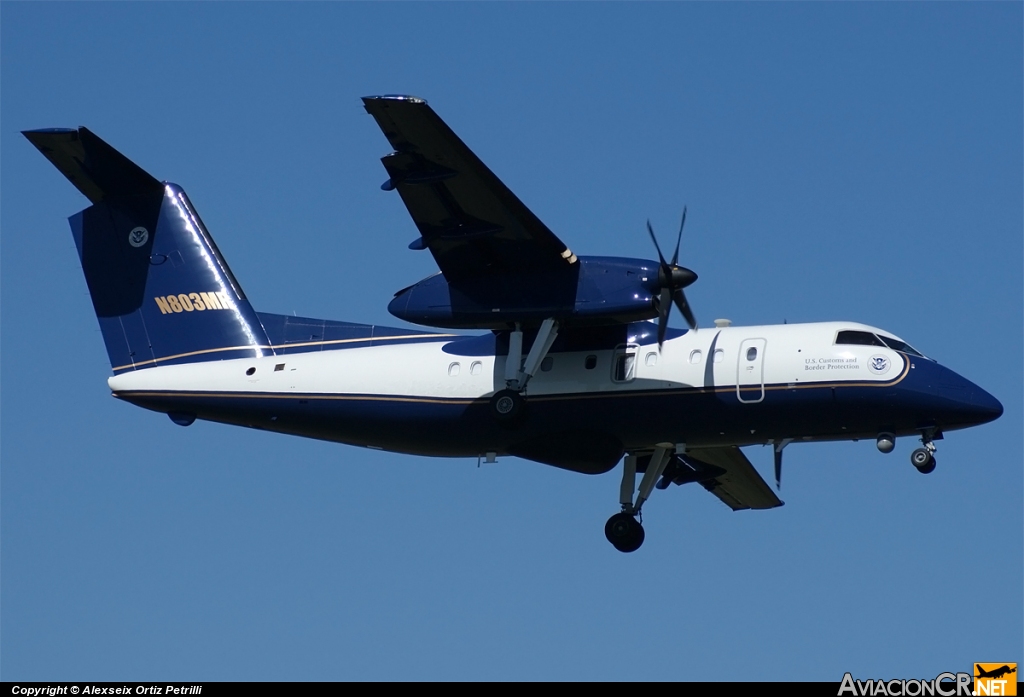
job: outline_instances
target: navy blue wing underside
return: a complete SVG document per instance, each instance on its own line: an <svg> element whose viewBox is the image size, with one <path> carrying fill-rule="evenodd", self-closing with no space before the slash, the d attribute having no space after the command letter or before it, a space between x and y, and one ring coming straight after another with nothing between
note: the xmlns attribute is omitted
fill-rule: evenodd
<svg viewBox="0 0 1024 697"><path fill-rule="evenodd" d="M395 151L381 159L391 179L384 187L398 191L422 237L422 244L430 250L446 279L452 281L510 273L532 273L569 270L565 245L494 175L424 101L410 98L368 97L363 100L366 109L375 119Z"/></svg>

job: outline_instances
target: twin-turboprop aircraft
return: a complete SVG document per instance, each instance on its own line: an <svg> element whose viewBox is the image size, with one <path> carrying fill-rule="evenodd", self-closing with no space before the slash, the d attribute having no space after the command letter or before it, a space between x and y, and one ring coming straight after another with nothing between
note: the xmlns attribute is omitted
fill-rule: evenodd
<svg viewBox="0 0 1024 697"><path fill-rule="evenodd" d="M420 234L408 247L431 252L441 272L397 292L388 310L402 320L442 330L429 332L256 312L181 187L154 178L85 128L28 131L24 134L93 204L69 219L114 373L108 383L115 397L170 416L180 426L201 419L397 452L442 457L519 457L586 474L605 473L623 461L618 511L605 524L606 538L623 553L636 550L644 540L641 510L655 488L697 482L733 510L774 508L783 504L739 448L771 444L778 486L784 449L791 443L876 438L879 451L892 452L897 436L921 439L910 460L924 474L935 469L935 444L948 431L989 422L1002 414L1001 404L981 388L931 360L888 331L850 322L735 327L722 320L700 330L684 291L698 276L678 263L682 225L671 260L658 251L658 260L579 256L549 230L461 141L421 98L386 95L362 100L395 151L381 159L389 177L381 189L398 192ZM668 328L671 306L678 307L690 330ZM461 335L448 330L486 330L485 334Z"/></svg>

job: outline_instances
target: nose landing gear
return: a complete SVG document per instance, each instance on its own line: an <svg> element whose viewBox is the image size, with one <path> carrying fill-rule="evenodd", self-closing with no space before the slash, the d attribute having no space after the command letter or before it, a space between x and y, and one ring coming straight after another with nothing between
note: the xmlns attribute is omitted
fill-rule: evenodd
<svg viewBox="0 0 1024 697"><path fill-rule="evenodd" d="M928 474L934 471L936 467L936 460L934 454L936 451L936 447L933 442L935 436L931 431L927 431L922 434L921 439L923 447L915 449L911 454L911 462L917 470L923 474Z"/></svg>
<svg viewBox="0 0 1024 697"><path fill-rule="evenodd" d="M926 474L931 473L936 468L936 461L931 451L924 447L913 450L911 454L911 462L921 473Z"/></svg>

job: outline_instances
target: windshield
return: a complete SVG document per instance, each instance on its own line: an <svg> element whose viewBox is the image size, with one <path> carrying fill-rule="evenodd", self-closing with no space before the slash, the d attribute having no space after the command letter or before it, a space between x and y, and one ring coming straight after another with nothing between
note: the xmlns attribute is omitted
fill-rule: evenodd
<svg viewBox="0 0 1024 697"><path fill-rule="evenodd" d="M881 336L882 341L891 349L903 352L918 357L925 358L925 356L908 344L895 338Z"/></svg>
<svg viewBox="0 0 1024 697"><path fill-rule="evenodd" d="M835 343L839 345L865 345L887 347L894 350L906 353L910 355L925 358L925 356L908 344L895 338L879 335L865 331L846 330L838 332Z"/></svg>
<svg viewBox="0 0 1024 697"><path fill-rule="evenodd" d="M881 340L872 333L863 331L855 331L849 330L847 331L840 331L837 336L835 344L840 345L862 345L885 346Z"/></svg>

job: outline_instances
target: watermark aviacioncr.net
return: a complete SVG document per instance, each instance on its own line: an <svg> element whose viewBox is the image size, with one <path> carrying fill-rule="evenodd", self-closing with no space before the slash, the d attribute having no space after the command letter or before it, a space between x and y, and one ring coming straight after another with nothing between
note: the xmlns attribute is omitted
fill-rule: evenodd
<svg viewBox="0 0 1024 697"><path fill-rule="evenodd" d="M974 674L943 672L931 680L916 679L866 680L855 680L849 672L844 674L837 697L878 697L1014 697L1017 693L1017 663L974 663Z"/></svg>
<svg viewBox="0 0 1024 697"><path fill-rule="evenodd" d="M983 663L974 665L974 674L963 672L944 672L930 680L919 679L857 680L848 672L844 674L837 697L997 697L1014 697L1017 693L1016 664L995 664Z"/></svg>

